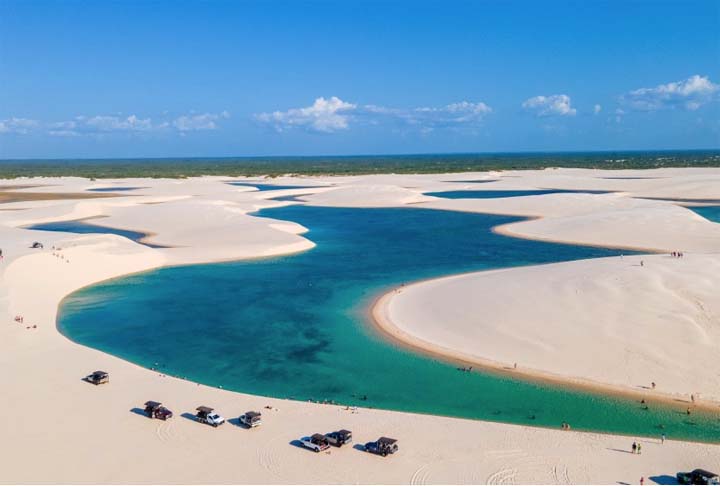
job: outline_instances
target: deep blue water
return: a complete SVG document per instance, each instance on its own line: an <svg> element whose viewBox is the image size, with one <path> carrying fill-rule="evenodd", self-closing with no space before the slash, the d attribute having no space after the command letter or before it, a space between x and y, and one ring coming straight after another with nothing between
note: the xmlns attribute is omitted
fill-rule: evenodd
<svg viewBox="0 0 720 486"><path fill-rule="evenodd" d="M70 221L65 221L45 223L29 226L28 229L50 231L84 234L114 234L125 237L136 242L152 248L165 248L162 246L140 241L149 235L144 233L97 225L86 222L89 220L72 220Z"/></svg>
<svg viewBox="0 0 720 486"><path fill-rule="evenodd" d="M97 192L109 192L124 191L128 191L140 189L140 187L122 187L116 186L118 187L107 187L97 188L87 189L88 191Z"/></svg>
<svg viewBox="0 0 720 486"><path fill-rule="evenodd" d="M572 193L601 194L608 193L608 191L580 190L541 189L537 190L462 190L431 192L425 193L425 195L443 198L456 199L477 199L500 198L528 196L562 193Z"/></svg>
<svg viewBox="0 0 720 486"><path fill-rule="evenodd" d="M319 187L325 187L323 186L314 186L292 185L278 185L257 183L247 182L228 182L229 185L239 186L246 187L255 187L259 191L267 191L289 189L301 189Z"/></svg>
<svg viewBox="0 0 720 486"><path fill-rule="evenodd" d="M168 373L227 389L282 398L325 400L389 409L554 427L567 420L574 428L648 435L666 434L670 437L720 442L720 420L699 413L687 418L681 404L674 408L650 403L650 411L642 410L637 402L514 379L509 375L484 372L462 373L452 364L417 354L382 339L368 323L366 310L373 298L393 285L429 277L474 270L616 255L612 250L545 243L507 237L490 232L493 226L518 220L511 217L410 208L380 209L321 208L298 205L261 211L260 216L295 221L310 229L306 236L318 246L298 255L250 261L168 268L125 277L80 290L63 301L58 318L59 330L75 341ZM507 305L529 305L519 299Z"/></svg>
<svg viewBox="0 0 720 486"><path fill-rule="evenodd" d="M705 218L716 223L720 223L720 205L716 206L712 206L696 207L689 208Z"/></svg>

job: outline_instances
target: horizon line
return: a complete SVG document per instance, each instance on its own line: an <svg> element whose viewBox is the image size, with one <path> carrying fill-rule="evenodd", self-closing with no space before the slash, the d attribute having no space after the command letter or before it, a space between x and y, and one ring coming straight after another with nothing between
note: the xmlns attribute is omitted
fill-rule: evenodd
<svg viewBox="0 0 720 486"><path fill-rule="evenodd" d="M323 159L338 158L348 158L411 157L446 156L509 155L561 155L584 154L633 153L681 153L704 152L720 152L720 147L716 148L670 149L613 149L591 150L540 150L457 152L382 153L368 154L290 155L248 155L226 156L160 156L114 157L28 157L0 158L0 163L22 161L30 162L39 161L107 161L140 160L222 160L243 159L247 160L270 159L306 159L319 158Z"/></svg>

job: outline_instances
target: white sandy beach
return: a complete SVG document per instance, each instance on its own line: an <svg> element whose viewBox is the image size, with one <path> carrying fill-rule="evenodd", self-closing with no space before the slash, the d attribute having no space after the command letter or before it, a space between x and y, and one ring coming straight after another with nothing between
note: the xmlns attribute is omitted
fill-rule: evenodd
<svg viewBox="0 0 720 486"><path fill-rule="evenodd" d="M521 371L550 375L557 379L633 391L657 381L657 395L687 399L692 392L710 406L720 405L720 227L675 202L641 198L720 199L720 169L663 169L644 171L557 170L431 175L392 175L274 179L269 183L324 186L267 193L224 183L229 178L209 177L183 180L143 179L92 181L76 178L5 181L4 185L37 185L17 192L78 192L111 185L141 187L113 198L2 203L0 230L4 259L0 265L0 331L1 483L601 483L666 481L678 471L699 467L720 471L720 446L643 438L643 455L627 454L632 438L363 409L354 415L340 407L265 398L225 391L167 377L69 341L55 329L57 307L63 297L80 287L125 274L165 266L278 255L311 250L314 244L299 224L252 216L255 209L293 203L268 200L271 196L301 194L309 205L380 207L411 206L535 217L497 229L518 237L605 246L649 249L663 254L592 260L464 275L409 285L381 300L380 311L387 326L409 345L474 362L504 366L517 362ZM401 451L385 459L346 448L318 455L289 444L302 435L351 428L358 444L385 434L399 439ZM94 223L149 233L148 241L169 248L149 248L116 235L81 235L21 229L33 223L100 217ZM468 189L479 190L539 188L607 190L609 194L558 194L501 199L450 200L424 196L424 192ZM216 430L180 416L201 404L212 405L227 417L262 408L266 422L257 430L244 430L229 423ZM148 400L162 400L177 415L167 423L149 420L131 411ZM111 372L111 384L94 388L80 379L97 368ZM686 252L684 259L672 259L665 254L675 250ZM28 248L35 240L45 243L44 251ZM495 181L481 184L460 182L480 179ZM17 314L25 317L22 325L12 320Z"/></svg>

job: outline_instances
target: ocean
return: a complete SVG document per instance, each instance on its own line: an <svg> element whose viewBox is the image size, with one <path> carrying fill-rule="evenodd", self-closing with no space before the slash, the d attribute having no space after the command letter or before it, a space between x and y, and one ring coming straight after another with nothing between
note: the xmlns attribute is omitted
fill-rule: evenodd
<svg viewBox="0 0 720 486"><path fill-rule="evenodd" d="M0 160L0 178L44 176L73 176L93 178L162 177L174 178L207 175L232 176L276 176L288 174L315 175L335 174L339 175L389 173L434 173L524 169L541 169L551 167L571 167L605 169L646 169L666 167L720 167L720 150L693 150L689 151L636 151L489 153L341 156L273 157L229 157L106 159L13 159Z"/></svg>

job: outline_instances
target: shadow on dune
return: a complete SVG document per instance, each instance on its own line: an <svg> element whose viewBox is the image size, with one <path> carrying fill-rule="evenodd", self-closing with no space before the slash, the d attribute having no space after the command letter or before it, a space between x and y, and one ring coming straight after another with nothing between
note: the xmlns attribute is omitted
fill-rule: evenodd
<svg viewBox="0 0 720 486"><path fill-rule="evenodd" d="M648 479L649 479L657 484L662 485L674 485L679 484L675 476L665 475L661 475L657 476L649 476Z"/></svg>
<svg viewBox="0 0 720 486"><path fill-rule="evenodd" d="M144 409L138 408L139 407L134 407L129 411L135 414L140 415L146 418L148 418L148 416Z"/></svg>
<svg viewBox="0 0 720 486"><path fill-rule="evenodd" d="M195 415L188 412L185 412L180 415L180 416L185 419L195 422L197 421L196 417Z"/></svg>

